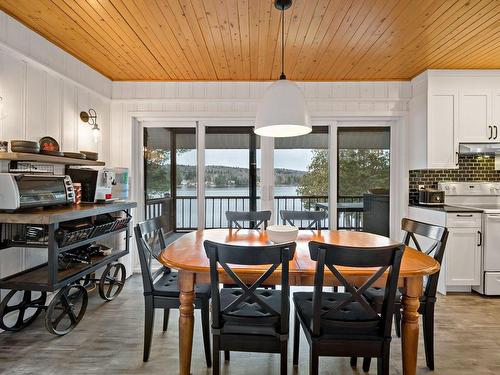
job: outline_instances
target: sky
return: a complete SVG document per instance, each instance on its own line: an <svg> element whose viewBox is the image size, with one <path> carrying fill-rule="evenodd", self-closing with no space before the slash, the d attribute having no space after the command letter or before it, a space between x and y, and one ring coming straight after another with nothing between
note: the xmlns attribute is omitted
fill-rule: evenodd
<svg viewBox="0 0 500 375"><path fill-rule="evenodd" d="M237 149L216 150L212 149L207 149L205 156L206 165L217 165L235 167L248 168L248 162L249 158L247 150ZM312 151L307 149L279 149L275 151L275 168L281 168L298 170L302 171L306 171L311 159ZM196 150L191 150L177 156L177 164L184 165L196 165ZM260 167L260 151L257 152L257 167Z"/></svg>

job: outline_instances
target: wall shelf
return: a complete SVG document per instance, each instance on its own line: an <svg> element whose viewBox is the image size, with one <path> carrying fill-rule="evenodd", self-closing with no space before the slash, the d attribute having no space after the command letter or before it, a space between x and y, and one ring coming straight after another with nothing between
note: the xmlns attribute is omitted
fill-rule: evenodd
<svg viewBox="0 0 500 375"><path fill-rule="evenodd" d="M43 163L63 164L68 165L96 166L103 166L106 164L101 161L96 161L81 159L40 154L25 153L11 152L0 152L0 160L17 161L27 161Z"/></svg>

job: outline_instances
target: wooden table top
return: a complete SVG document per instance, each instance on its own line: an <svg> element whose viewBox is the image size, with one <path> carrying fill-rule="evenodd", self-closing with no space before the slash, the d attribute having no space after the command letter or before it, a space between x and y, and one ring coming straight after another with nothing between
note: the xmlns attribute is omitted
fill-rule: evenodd
<svg viewBox="0 0 500 375"><path fill-rule="evenodd" d="M127 201L102 204L83 203L78 205L71 205L48 207L43 207L27 209L14 212L0 212L0 223L36 224L50 224L77 219L134 208L138 205L136 202Z"/></svg>
<svg viewBox="0 0 500 375"><path fill-rule="evenodd" d="M186 234L168 246L160 255L160 261L165 265L175 269L196 272L209 272L209 261L205 253L203 242L209 240L221 243L250 246L259 246L271 244L265 231L225 229L207 229L194 231ZM313 275L315 271L315 262L310 259L308 244L309 240L353 247L377 247L395 245L399 243L385 237L363 232L327 230L301 230L296 241L297 245L295 256L290 263L290 274ZM432 274L439 270L439 263L432 258L410 247L406 247L401 266L400 277L422 276ZM339 267L343 274L356 276L371 275L374 270L369 268L357 268ZM260 273L269 266L234 266L235 272L238 268L245 274Z"/></svg>

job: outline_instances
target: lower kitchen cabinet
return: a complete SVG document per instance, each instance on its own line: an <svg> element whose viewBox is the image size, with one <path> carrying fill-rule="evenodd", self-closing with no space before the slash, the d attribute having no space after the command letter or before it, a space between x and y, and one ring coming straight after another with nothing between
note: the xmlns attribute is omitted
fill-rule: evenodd
<svg viewBox="0 0 500 375"><path fill-rule="evenodd" d="M445 266L446 284L448 286L479 285L480 281L481 265L481 236L480 227L473 227L471 228L449 228L449 236L446 249L446 262Z"/></svg>
<svg viewBox="0 0 500 375"><path fill-rule="evenodd" d="M465 213L457 212L449 213L442 211L419 207L409 207L409 218L419 221L447 227L449 231L449 235L440 274L438 285L438 291L443 294L447 292L470 292L472 287L480 284L482 250L481 217L481 213Z"/></svg>

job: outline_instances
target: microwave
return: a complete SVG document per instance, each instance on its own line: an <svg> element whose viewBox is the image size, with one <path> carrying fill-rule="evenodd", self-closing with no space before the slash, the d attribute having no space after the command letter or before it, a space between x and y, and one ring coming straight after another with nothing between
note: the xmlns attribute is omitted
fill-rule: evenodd
<svg viewBox="0 0 500 375"><path fill-rule="evenodd" d="M14 211L26 208L54 206L72 204L74 201L74 196L73 185L70 177L65 175L58 176L50 175L19 174L7 173L0 173L0 210L3 211Z"/></svg>

